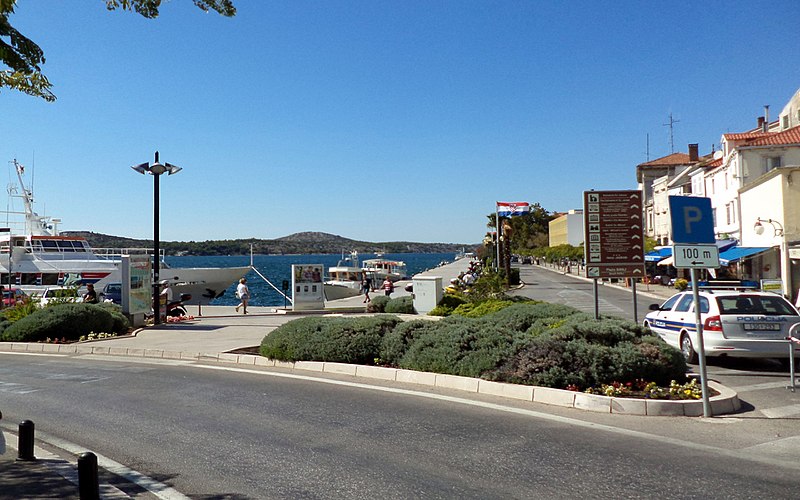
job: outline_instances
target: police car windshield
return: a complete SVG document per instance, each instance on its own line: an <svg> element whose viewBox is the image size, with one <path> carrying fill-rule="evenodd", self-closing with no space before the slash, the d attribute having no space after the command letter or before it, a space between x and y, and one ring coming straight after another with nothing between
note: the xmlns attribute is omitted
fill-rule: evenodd
<svg viewBox="0 0 800 500"><path fill-rule="evenodd" d="M771 315L792 315L796 317L797 313L793 308L786 300L777 295L773 297L754 295L738 295L740 296L718 297L717 301L719 305L720 314L748 314Z"/></svg>

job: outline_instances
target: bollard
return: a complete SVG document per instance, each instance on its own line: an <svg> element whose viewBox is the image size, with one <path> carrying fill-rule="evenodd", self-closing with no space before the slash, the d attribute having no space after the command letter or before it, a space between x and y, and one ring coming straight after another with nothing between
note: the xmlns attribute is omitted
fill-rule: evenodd
<svg viewBox="0 0 800 500"><path fill-rule="evenodd" d="M29 420L24 420L19 424L18 451L18 455L17 460L24 461L31 461L36 460L34 453L34 438L35 426L33 422Z"/></svg>
<svg viewBox="0 0 800 500"><path fill-rule="evenodd" d="M85 452L79 456L77 461L78 471L79 496L80 500L99 500L99 483L97 459L96 455L91 452Z"/></svg>

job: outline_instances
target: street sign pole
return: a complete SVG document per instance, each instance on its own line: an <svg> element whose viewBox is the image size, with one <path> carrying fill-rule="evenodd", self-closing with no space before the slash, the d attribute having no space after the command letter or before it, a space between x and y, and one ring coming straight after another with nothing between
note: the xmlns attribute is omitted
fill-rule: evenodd
<svg viewBox="0 0 800 500"><path fill-rule="evenodd" d="M704 417L711 417L712 415L708 391L706 360L704 345L704 340L703 327L701 319L700 303L699 296L699 287L697 283L696 268L690 268L690 275L693 286L693 294L695 314L696 328L698 340L698 358L699 362L701 383Z"/></svg>

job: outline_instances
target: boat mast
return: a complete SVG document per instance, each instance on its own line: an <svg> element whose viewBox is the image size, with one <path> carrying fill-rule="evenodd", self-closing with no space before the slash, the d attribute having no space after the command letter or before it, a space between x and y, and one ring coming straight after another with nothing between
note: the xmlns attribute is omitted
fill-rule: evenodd
<svg viewBox="0 0 800 500"><path fill-rule="evenodd" d="M13 162L22 194L18 195L23 199L25 219L25 234L41 236L50 236L53 234L49 231L44 217L40 216L33 211L33 196L32 192L26 188L22 175L24 172L24 166L14 159Z"/></svg>

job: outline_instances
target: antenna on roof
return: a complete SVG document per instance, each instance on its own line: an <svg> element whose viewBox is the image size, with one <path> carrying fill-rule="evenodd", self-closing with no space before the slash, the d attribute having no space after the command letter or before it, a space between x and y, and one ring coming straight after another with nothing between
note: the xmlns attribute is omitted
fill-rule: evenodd
<svg viewBox="0 0 800 500"><path fill-rule="evenodd" d="M674 124L680 122L680 120L674 120L671 112L669 115L669 123L661 125L669 127L670 141L670 151L672 155L674 152L674 138L673 134L674 130Z"/></svg>

